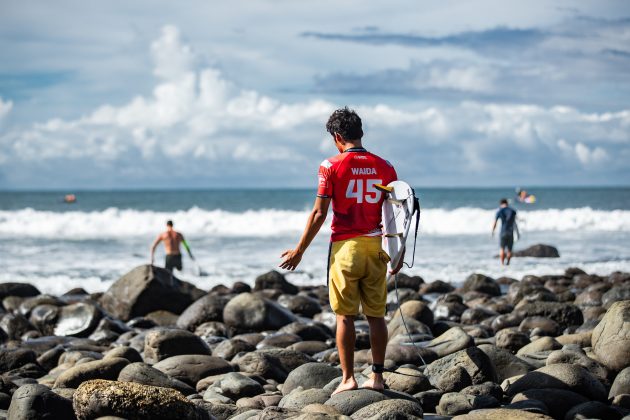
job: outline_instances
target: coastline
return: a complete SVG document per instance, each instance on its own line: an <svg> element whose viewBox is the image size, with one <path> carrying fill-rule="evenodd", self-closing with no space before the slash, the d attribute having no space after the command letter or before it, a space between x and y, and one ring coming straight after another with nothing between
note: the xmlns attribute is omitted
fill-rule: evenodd
<svg viewBox="0 0 630 420"><path fill-rule="evenodd" d="M275 271L260 275L252 285L240 282L215 286L208 291L177 279L158 267L139 266L117 280L106 292L91 293L76 288L58 296L41 294L33 285L0 282L0 372L0 414L13 418L33 409L42 416L54 409L57 418L95 418L109 414L124 418L198 418L202 419L307 418L378 418L386 413L415 418L469 414L465 419L516 416L520 418L562 418L570 414L619 418L630 414L630 308L630 273L615 272L605 276L590 275L577 268L567 269L564 274L493 279L482 274L470 274L459 288L438 280L427 284L420 276L398 275L398 292L402 305L399 312L392 282L388 287L388 312L389 338L386 357L388 391L351 390L330 398L340 375L334 341L334 315L327 306L327 292L324 286L296 286ZM367 323L358 318L355 372L360 385L369 371L370 359ZM618 340L610 340L610 329L615 327Z"/></svg>

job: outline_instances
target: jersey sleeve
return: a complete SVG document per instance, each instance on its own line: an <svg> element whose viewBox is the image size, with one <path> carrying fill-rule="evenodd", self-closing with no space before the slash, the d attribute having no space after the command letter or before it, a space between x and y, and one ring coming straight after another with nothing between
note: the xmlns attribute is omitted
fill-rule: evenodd
<svg viewBox="0 0 630 420"><path fill-rule="evenodd" d="M320 165L318 175L318 183L317 196L324 198L331 198L333 193L332 179L332 163L328 160L324 160Z"/></svg>
<svg viewBox="0 0 630 420"><path fill-rule="evenodd" d="M495 216L495 220L498 220L500 217L501 209L500 209L496 212Z"/></svg>

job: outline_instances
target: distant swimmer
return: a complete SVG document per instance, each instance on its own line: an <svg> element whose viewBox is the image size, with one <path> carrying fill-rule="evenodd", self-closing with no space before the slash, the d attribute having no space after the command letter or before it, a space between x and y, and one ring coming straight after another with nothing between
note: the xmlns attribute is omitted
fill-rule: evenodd
<svg viewBox="0 0 630 420"><path fill-rule="evenodd" d="M534 195L530 194L525 190L520 188L516 190L517 195L517 199L518 201L523 203L532 204L536 202L536 198Z"/></svg>
<svg viewBox="0 0 630 420"><path fill-rule="evenodd" d="M494 223L492 229L492 235L493 237L497 224L497 222L500 218L502 223L500 234L500 257L501 265L504 265L506 258L506 249L507 251L507 265L509 265L512 255L512 250L515 231L518 236L519 234L518 227L516 221L516 210L515 210L508 206L508 200L504 198L500 200L500 207L496 214Z"/></svg>
<svg viewBox="0 0 630 420"><path fill-rule="evenodd" d="M68 194L64 196L64 202L69 204L74 203L76 202L76 198L75 194Z"/></svg>
<svg viewBox="0 0 630 420"><path fill-rule="evenodd" d="M152 245L151 250L151 266L154 262L154 256L155 250L158 244L163 241L164 243L166 253L165 262L165 269L171 272L176 268L181 271L182 269L182 256L180 250L180 243L184 246L191 259L195 260L188 245L182 234L173 229L173 222L170 220L166 222L167 230L158 236Z"/></svg>

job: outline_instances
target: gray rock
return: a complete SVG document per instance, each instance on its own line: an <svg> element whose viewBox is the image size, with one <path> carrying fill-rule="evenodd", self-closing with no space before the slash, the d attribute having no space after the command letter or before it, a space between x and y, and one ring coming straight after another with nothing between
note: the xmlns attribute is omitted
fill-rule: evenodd
<svg viewBox="0 0 630 420"><path fill-rule="evenodd" d="M73 398L73 406L78 419L83 420L92 419L103 416L112 415L128 419L150 419L179 420L183 419L200 420L210 420L208 413L200 408L177 391L172 389L143 385L131 382L121 382L101 380L94 380L83 383L76 391Z"/></svg>
<svg viewBox="0 0 630 420"><path fill-rule="evenodd" d="M233 370L230 364L223 359L217 357L205 355L178 355L163 360L153 365L154 368L166 374L171 377L182 381L194 387L199 380L205 377L229 372Z"/></svg>
<svg viewBox="0 0 630 420"><path fill-rule="evenodd" d="M405 319L414 319L428 326L433 325L434 320L433 313L425 302L418 300L410 300L401 304L400 309L394 313L393 318L401 316L401 312Z"/></svg>
<svg viewBox="0 0 630 420"><path fill-rule="evenodd" d="M558 250L554 247L549 245L541 244L537 244L527 248L524 250L513 252L513 257L523 257L546 258L559 258L560 256Z"/></svg>
<svg viewBox="0 0 630 420"><path fill-rule="evenodd" d="M563 419L565 415L572 407L588 401L587 398L579 394L567 390L550 388L543 388L539 389L530 389L515 395L512 399L512 404L527 400L535 400L543 402L547 407L549 411L549 415L557 419Z"/></svg>
<svg viewBox="0 0 630 420"><path fill-rule="evenodd" d="M255 350L255 346L243 340L236 338L231 338L233 339L223 341L220 343L213 349L212 354L213 356L220 357L226 360L230 360L237 354L241 352L247 352Z"/></svg>
<svg viewBox="0 0 630 420"><path fill-rule="evenodd" d="M562 344L561 344L555 339L551 337L542 337L522 347L517 351L517 355L533 354L541 352L547 352L560 349L562 348Z"/></svg>
<svg viewBox="0 0 630 420"><path fill-rule="evenodd" d="M240 372L248 373L261 376L267 379L273 379L280 382L285 382L289 373L302 364L314 361L310 357L304 354L287 349L279 349L270 348L266 349L262 349L236 356L231 362L238 366Z"/></svg>
<svg viewBox="0 0 630 420"><path fill-rule="evenodd" d="M489 344L478 345L478 349L484 352L489 358L494 366L498 382L502 382L506 379L515 376L524 374L535 369L531 364L518 358L508 351Z"/></svg>
<svg viewBox="0 0 630 420"><path fill-rule="evenodd" d="M9 313L4 315L0 319L0 329L4 331L9 339L15 340L19 340L22 335L29 331L33 329L33 327L29 322L23 315L19 314L13 314Z"/></svg>
<svg viewBox="0 0 630 420"><path fill-rule="evenodd" d="M230 398L225 396L217 392L210 388L209 388L204 392L203 396L203 400L207 402L214 403L228 404L232 404L235 402Z"/></svg>
<svg viewBox="0 0 630 420"><path fill-rule="evenodd" d="M461 393L465 395L484 396L491 396L497 400L497 401L501 401L503 398L503 392L502 388L498 385L492 382L486 382L479 385L472 385L465 388L461 390Z"/></svg>
<svg viewBox="0 0 630 420"><path fill-rule="evenodd" d="M120 357L126 359L131 363L138 362L142 362L143 360L141 356L138 351L130 347L124 346L119 346L121 347L116 347L108 351L104 356L105 359L115 357Z"/></svg>
<svg viewBox="0 0 630 420"><path fill-rule="evenodd" d="M472 291L484 293L493 296L500 296L501 292L499 284L495 280L490 277L486 276L482 274L471 274L465 281L462 287L462 292L468 292Z"/></svg>
<svg viewBox="0 0 630 420"><path fill-rule="evenodd" d="M14 420L39 420L74 419L75 417L71 400L62 397L51 391L48 387L38 384L27 384L19 387L13 394L7 414L7 418Z"/></svg>
<svg viewBox="0 0 630 420"><path fill-rule="evenodd" d="M341 369L322 363L316 363L312 362L303 364L290 372L285 381L282 390L283 395L286 395L298 387L302 387L304 390L314 388L322 388L332 380L342 375Z"/></svg>
<svg viewBox="0 0 630 420"><path fill-rule="evenodd" d="M290 295L284 294L279 297L277 301L280 305L286 308L295 314L309 318L312 318L316 314L321 312L322 308L318 301L308 296L300 295Z"/></svg>
<svg viewBox="0 0 630 420"><path fill-rule="evenodd" d="M6 348L0 348L0 372L4 373L5 372L16 369L29 363L36 363L36 354L32 350L21 348L12 349Z"/></svg>
<svg viewBox="0 0 630 420"><path fill-rule="evenodd" d="M180 380L172 378L164 373L142 362L135 362L124 367L119 374L117 380L121 382L132 382L144 385L148 385L175 389L185 395L190 395L196 392L194 388Z"/></svg>
<svg viewBox="0 0 630 420"><path fill-rule="evenodd" d="M250 293L243 293L230 300L224 309L223 316L225 324L237 331L255 331L276 330L292 322L296 321L296 317L289 311L276 303L257 295Z"/></svg>
<svg viewBox="0 0 630 420"><path fill-rule="evenodd" d="M145 336L144 357L146 362L152 364L173 356L188 354L206 355L210 355L211 351L207 344L201 338L186 330L162 328L158 328L148 331Z"/></svg>
<svg viewBox="0 0 630 420"><path fill-rule="evenodd" d="M185 309L179 317L175 325L179 328L188 330L192 332L200 325L206 322L217 321L221 322L223 319L223 309L228 300L226 297L212 294L208 294L197 300Z"/></svg>
<svg viewBox="0 0 630 420"><path fill-rule="evenodd" d="M480 384L488 381L497 382L497 377L494 367L489 357L482 351L476 347L470 347L439 359L433 362L427 366L425 373L429 378L432 384L436 384L443 372L444 372L455 366L460 366L464 368L471 378L473 384Z"/></svg>
<svg viewBox="0 0 630 420"><path fill-rule="evenodd" d="M5 283L0 283L0 301L9 296L22 297L31 297L36 296L42 294L37 288L30 284L26 283L10 282Z"/></svg>
<svg viewBox="0 0 630 420"><path fill-rule="evenodd" d="M520 349L530 343L530 340L527 334L521 332L514 329L507 328L499 331L495 334L495 344L498 348L502 348L515 353Z"/></svg>
<svg viewBox="0 0 630 420"><path fill-rule="evenodd" d="M76 388L85 381L93 379L106 379L115 380L124 367L129 364L128 360L121 358L114 358L98 360L77 364L60 374L55 381L54 388Z"/></svg>
<svg viewBox="0 0 630 420"><path fill-rule="evenodd" d="M305 323L301 321L297 321L286 325L277 331L277 332L296 334L306 341L312 340L321 341L325 341L328 339L333 337L333 333L324 324L313 322L309 323Z"/></svg>
<svg viewBox="0 0 630 420"><path fill-rule="evenodd" d="M431 385L427 377L418 370L406 367L400 367L393 372L385 372L383 375L386 383L391 390L402 392L409 394L414 394L431 389Z"/></svg>
<svg viewBox="0 0 630 420"><path fill-rule="evenodd" d="M265 274L258 276L255 281L255 285L254 290L259 291L265 289L275 289L280 290L284 293L291 294L297 294L299 290L296 286L286 281L285 277L277 271L273 270Z"/></svg>
<svg viewBox="0 0 630 420"><path fill-rule="evenodd" d="M117 318L126 321L139 316L143 316L157 310L166 310L176 314L180 313L195 301L205 295L206 293L191 284L178 279L165 269L148 265L142 265L132 270L116 281L102 296L100 300L103 309Z"/></svg>
<svg viewBox="0 0 630 420"><path fill-rule="evenodd" d="M470 376L464 367L455 365L451 367L440 375L435 383L433 383L436 387L446 393L457 392L471 385L472 381Z"/></svg>
<svg viewBox="0 0 630 420"><path fill-rule="evenodd" d="M575 406L570 409L565 416L565 419L599 419L616 420L622 418L622 414L613 408L599 401L590 401Z"/></svg>
<svg viewBox="0 0 630 420"><path fill-rule="evenodd" d="M341 414L350 415L356 412L362 408L379 401L388 400L387 396L383 393L368 389L359 389L357 390L341 392L333 396L324 403L337 409Z"/></svg>
<svg viewBox="0 0 630 420"><path fill-rule="evenodd" d="M388 400L376 402L364 407L352 414L351 418L359 420L394 420L407 419L411 420L423 417L423 411L421 406L419 403L406 400L402 400L392 399L393 400Z"/></svg>
<svg viewBox="0 0 630 420"><path fill-rule="evenodd" d="M454 417L457 420L507 420L505 419L514 420L552 420L552 418L546 415L538 413L534 413L514 408L507 408L502 408L481 409L474 410L467 414Z"/></svg>
<svg viewBox="0 0 630 420"><path fill-rule="evenodd" d="M415 394L414 396L418 401L421 405L424 412L428 412L430 413L435 412L441 398L444 393L443 391L432 389Z"/></svg>
<svg viewBox="0 0 630 420"><path fill-rule="evenodd" d="M521 306L517 307L517 312L524 317L535 316L540 316L549 318L558 323L562 329L572 326L580 326L584 321L582 312L576 305L565 303L555 302L539 301L537 302L527 303Z"/></svg>
<svg viewBox="0 0 630 420"><path fill-rule="evenodd" d="M298 342L302 341L301 337L295 334L285 333L277 332L279 333L273 333L265 337L262 341L257 344L256 348L274 347L285 348L289 346Z"/></svg>
<svg viewBox="0 0 630 420"><path fill-rule="evenodd" d="M201 339L209 342L216 339L218 336L219 338L223 337L227 338L229 335L229 330L226 325L221 322L209 321L210 322L205 322L195 328L194 334L200 337Z"/></svg>
<svg viewBox="0 0 630 420"><path fill-rule="evenodd" d="M45 335L52 335L54 330L54 325L59 313L60 309L59 307L51 304L36 305L30 312L29 322Z"/></svg>
<svg viewBox="0 0 630 420"><path fill-rule="evenodd" d="M427 343L423 343L422 347L426 348L435 352L438 358L446 356L474 345L474 341L472 337L467 334L461 327L452 327L444 333Z"/></svg>
<svg viewBox="0 0 630 420"><path fill-rule="evenodd" d="M529 373L518 379L507 388L506 393L509 397L531 389L548 388L554 388L567 390L581 394L590 399L604 401L606 398L606 391L603 385L591 374L585 369L580 366L568 364L552 364L554 365L545 366Z"/></svg>
<svg viewBox="0 0 630 420"><path fill-rule="evenodd" d="M428 294L437 293L441 294L444 293L448 293L456 289L450 284L441 280L435 280L434 282L422 284L419 289L419 294Z"/></svg>
<svg viewBox="0 0 630 420"><path fill-rule="evenodd" d="M62 307L59 312L54 330L54 335L59 336L64 336L87 337L96 327L101 318L101 312L94 304L81 302Z"/></svg>
<svg viewBox="0 0 630 420"><path fill-rule="evenodd" d="M310 356L314 356L316 354L324 351L329 349L330 347L329 345L323 342L319 341L303 341L292 344L286 348L296 351L301 352Z"/></svg>
<svg viewBox="0 0 630 420"><path fill-rule="evenodd" d="M467 413L474 409L474 402L477 397L453 392L443 394L436 410L438 414L446 416L454 416Z"/></svg>
<svg viewBox="0 0 630 420"><path fill-rule="evenodd" d="M545 335L552 336L557 336L560 332L561 329L558 323L552 320L545 317L537 316L531 316L523 319L519 326L519 330L525 332L529 332L535 329Z"/></svg>
<svg viewBox="0 0 630 420"><path fill-rule="evenodd" d="M595 354L599 362L608 368L614 371L619 371L630 366L630 300L616 302L609 308L597 327L593 330L591 343Z"/></svg>
<svg viewBox="0 0 630 420"><path fill-rule="evenodd" d="M222 394L235 400L239 398L250 397L264 393L263 387L256 381L242 374L234 372L231 372L226 374L217 382L212 386L221 388Z"/></svg>
<svg viewBox="0 0 630 420"><path fill-rule="evenodd" d="M602 295L602 304L604 308L609 309L615 302L620 301L625 301L630 300L630 284L623 284L614 287L609 290Z"/></svg>
<svg viewBox="0 0 630 420"><path fill-rule="evenodd" d="M609 372L605 367L596 361L590 358L581 350L562 349L551 352L547 358L546 365L549 365L561 363L566 363L581 366L586 369L603 384L609 385L609 379L608 381Z"/></svg>
<svg viewBox="0 0 630 420"><path fill-rule="evenodd" d="M330 397L331 393L322 389L311 388L306 390L297 389L283 397L279 403L278 406L282 408L301 410L308 405L313 404L324 404Z"/></svg>
<svg viewBox="0 0 630 420"><path fill-rule="evenodd" d="M609 395L609 399L622 394L630 394L630 367L626 367L617 374L614 380L610 389Z"/></svg>

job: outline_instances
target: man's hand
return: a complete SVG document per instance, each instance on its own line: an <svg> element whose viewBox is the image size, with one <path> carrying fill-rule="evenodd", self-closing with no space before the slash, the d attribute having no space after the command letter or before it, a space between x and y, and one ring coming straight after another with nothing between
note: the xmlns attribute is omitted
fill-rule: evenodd
<svg viewBox="0 0 630 420"><path fill-rule="evenodd" d="M406 248L404 248L402 252L402 254L396 267L391 270L390 269L390 274L394 275L398 273L402 268L404 264L404 260Z"/></svg>
<svg viewBox="0 0 630 420"><path fill-rule="evenodd" d="M281 257L283 260L279 266L281 268L286 269L292 271L298 266L302 258L303 253L296 249L291 250L287 250L282 253Z"/></svg>

